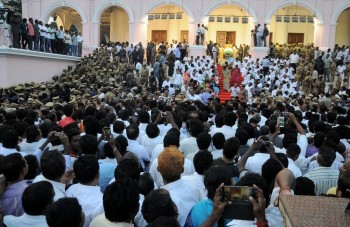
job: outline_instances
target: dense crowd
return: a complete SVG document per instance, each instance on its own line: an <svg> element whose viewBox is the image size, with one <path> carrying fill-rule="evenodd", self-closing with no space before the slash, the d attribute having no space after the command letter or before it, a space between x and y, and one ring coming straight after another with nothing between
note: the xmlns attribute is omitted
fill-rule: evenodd
<svg viewBox="0 0 350 227"><path fill-rule="evenodd" d="M267 58L254 60L249 56L238 58L217 59L209 56L195 57L170 49L168 45L148 43L145 49L140 42L131 48L126 43L107 43L81 59L75 68L69 67L60 75L53 76L52 80L38 84L26 83L1 89L0 139L1 171L3 175L1 187L1 202L5 226L17 226L224 226L231 221L240 226L284 226L283 218L276 204L279 195L296 195L349 197L350 181L350 104L348 82L350 74L349 47L337 47L324 53L311 45L271 45L271 50ZM242 217L232 218L232 212L225 212L236 204L223 199L222 188L232 185L253 187L255 192L246 202L252 205L249 212L256 220L239 221ZM224 76L224 88L232 92L232 99L223 103L218 96L219 78ZM148 56L148 49L155 53Z"/></svg>
<svg viewBox="0 0 350 227"><path fill-rule="evenodd" d="M11 26L11 32L13 44L12 47L44 52L75 56L81 57L82 53L82 46L83 40L80 32L73 30L63 30L63 26L58 26L56 22L56 17L52 18L55 19L49 24L43 24L43 22L36 19L30 18L28 20L25 18L21 19L20 14L11 12L7 16L7 21Z"/></svg>

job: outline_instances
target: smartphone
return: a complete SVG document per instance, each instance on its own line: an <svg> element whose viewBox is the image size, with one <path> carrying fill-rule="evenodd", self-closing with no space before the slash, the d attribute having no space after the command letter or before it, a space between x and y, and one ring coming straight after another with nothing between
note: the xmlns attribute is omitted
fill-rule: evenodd
<svg viewBox="0 0 350 227"><path fill-rule="evenodd" d="M221 198L225 201L229 201L233 202L230 205L226 206L222 216L225 219L251 220L255 220L255 217L253 211L253 206L249 199L249 196L257 197L255 195L255 190L253 187L241 186L224 186L222 189Z"/></svg>
<svg viewBox="0 0 350 227"><path fill-rule="evenodd" d="M104 129L103 127L103 131L105 135L110 135L111 131L109 127L105 127Z"/></svg>
<svg viewBox="0 0 350 227"><path fill-rule="evenodd" d="M278 118L278 126L281 128L285 127L285 118L281 116L279 117Z"/></svg>
<svg viewBox="0 0 350 227"><path fill-rule="evenodd" d="M280 114L284 117L288 117L288 113L289 112L285 111Z"/></svg>
<svg viewBox="0 0 350 227"><path fill-rule="evenodd" d="M250 201L249 198L249 196L253 196L253 192L254 188L253 187L243 186L225 186L222 188L221 195L221 199L224 201L229 201L233 202L238 201Z"/></svg>
<svg viewBox="0 0 350 227"><path fill-rule="evenodd" d="M167 113L165 112L161 112L161 117L163 118L167 117Z"/></svg>

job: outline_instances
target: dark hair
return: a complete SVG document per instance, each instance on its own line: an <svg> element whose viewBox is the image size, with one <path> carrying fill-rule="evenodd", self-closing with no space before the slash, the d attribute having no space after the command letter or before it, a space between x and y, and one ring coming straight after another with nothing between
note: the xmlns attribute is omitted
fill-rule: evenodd
<svg viewBox="0 0 350 227"><path fill-rule="evenodd" d="M137 181L129 178L116 179L118 180L107 186L103 196L103 203L106 219L112 222L127 222L131 218L133 219L134 215L136 215L139 205L139 187Z"/></svg>
<svg viewBox="0 0 350 227"><path fill-rule="evenodd" d="M199 121L201 120L196 119L192 119L190 120L189 120L188 124L189 128L189 132L191 136L196 137L197 137L199 133L203 132L204 129L203 122Z"/></svg>
<svg viewBox="0 0 350 227"><path fill-rule="evenodd" d="M2 146L5 148L15 149L18 144L18 134L13 130L7 130L9 131L5 131L2 135L1 142L2 140Z"/></svg>
<svg viewBox="0 0 350 227"><path fill-rule="evenodd" d="M327 146L323 146L319 148L318 157L319 165L324 167L328 167L332 166L333 163L336 157L336 155L335 151L331 148Z"/></svg>
<svg viewBox="0 0 350 227"><path fill-rule="evenodd" d="M295 160L297 159L301 152L301 150L298 144L290 144L287 149L286 152L287 156L292 159Z"/></svg>
<svg viewBox="0 0 350 227"><path fill-rule="evenodd" d="M289 133L285 135L282 141L283 145L283 146L286 150L288 148L290 144L294 144L297 143L297 134L293 133Z"/></svg>
<svg viewBox="0 0 350 227"><path fill-rule="evenodd" d="M142 111L139 111L138 116L141 123L149 123L150 119L150 116L148 112L144 110L140 110Z"/></svg>
<svg viewBox="0 0 350 227"><path fill-rule="evenodd" d="M248 140L249 140L249 136L248 132L244 129L240 128L238 128L236 132L235 137L240 141L240 145L246 145Z"/></svg>
<svg viewBox="0 0 350 227"><path fill-rule="evenodd" d="M319 132L315 134L314 137L314 146L318 148L321 147L324 142L326 137L325 133L321 132Z"/></svg>
<svg viewBox="0 0 350 227"><path fill-rule="evenodd" d="M131 125L126 128L126 133L129 140L136 140L138 138L139 134L139 128L135 125Z"/></svg>
<svg viewBox="0 0 350 227"><path fill-rule="evenodd" d="M296 177L296 182L294 192L295 195L315 196L315 185L313 181L306 177L298 177L297 179Z"/></svg>
<svg viewBox="0 0 350 227"><path fill-rule="evenodd" d="M236 114L233 112L227 112L224 117L224 124L230 126L230 127L234 126L237 118Z"/></svg>
<svg viewBox="0 0 350 227"><path fill-rule="evenodd" d="M226 140L224 134L220 132L216 133L215 133L212 138L213 144L215 148L219 150L224 148L224 145Z"/></svg>
<svg viewBox="0 0 350 227"><path fill-rule="evenodd" d="M90 135L91 134L87 134L85 135L80 137L79 142L81 149L83 154L91 154L95 155L97 153L98 149L98 142L96 136Z"/></svg>
<svg viewBox="0 0 350 227"><path fill-rule="evenodd" d="M178 210L177 210L176 206L172 200L168 191L164 189L157 189L152 191L146 196L142 206L142 214L145 220L149 223L155 220L159 217L161 216L172 217L177 218L178 214Z"/></svg>
<svg viewBox="0 0 350 227"><path fill-rule="evenodd" d="M195 170L198 174L203 175L205 171L209 169L213 162L213 158L212 154L208 151L200 151L196 153L194 157L193 162L195 169Z"/></svg>
<svg viewBox="0 0 350 227"><path fill-rule="evenodd" d="M96 117L94 116L88 116L83 119L83 124L85 128L85 133L88 134L95 136L97 136L98 133L100 128L100 123Z"/></svg>
<svg viewBox="0 0 350 227"><path fill-rule="evenodd" d="M271 188L271 186L274 182L275 178L280 171L284 169L283 168L280 162L273 158L269 158L262 166L261 168L262 176L265 180L268 186Z"/></svg>
<svg viewBox="0 0 350 227"><path fill-rule="evenodd" d="M139 183L140 193L145 196L147 196L154 188L154 182L152 176L151 177L150 173L145 172L140 176Z"/></svg>
<svg viewBox="0 0 350 227"><path fill-rule="evenodd" d="M51 183L47 181L41 181L32 184L27 187L24 191L22 197L22 202L23 210L24 210L26 214L35 216L42 215L47 207L53 202L54 195L55 195L53 187Z"/></svg>
<svg viewBox="0 0 350 227"><path fill-rule="evenodd" d="M14 153L4 157L1 164L1 171L4 175L6 179L8 182L12 182L18 180L23 170L23 169L26 165L26 163L20 153Z"/></svg>
<svg viewBox="0 0 350 227"><path fill-rule="evenodd" d="M157 124L153 123L149 123L146 127L146 130L145 131L148 137L152 139L157 137L159 135L160 131Z"/></svg>
<svg viewBox="0 0 350 227"><path fill-rule="evenodd" d="M210 134L209 134L206 132L202 132L198 134L196 139L199 150L206 150L210 147L211 143L211 138Z"/></svg>
<svg viewBox="0 0 350 227"><path fill-rule="evenodd" d="M55 202L50 208L46 214L46 220L49 227L63 227L61 226L70 227L79 227L83 220L82 219L82 208L77 199L75 198L61 198Z"/></svg>
<svg viewBox="0 0 350 227"><path fill-rule="evenodd" d="M26 129L30 126L27 122L21 121L20 122L16 122L13 126L13 128L19 136L24 137L25 135Z"/></svg>
<svg viewBox="0 0 350 227"><path fill-rule="evenodd" d="M341 172L337 183L337 190L341 192L342 193L341 197L344 198L349 198L350 194L349 190L350 188L350 171L348 170L346 170Z"/></svg>
<svg viewBox="0 0 350 227"><path fill-rule="evenodd" d="M223 154L226 158L231 159L232 159L237 155L240 145L240 141L234 137L227 139L224 145Z"/></svg>
<svg viewBox="0 0 350 227"><path fill-rule="evenodd" d="M335 112L328 112L327 115L327 121L332 124L336 122L335 121L337 117L337 113Z"/></svg>
<svg viewBox="0 0 350 227"><path fill-rule="evenodd" d="M45 122L39 125L39 129L41 130L42 138L47 138L51 125L52 127L51 123L47 122Z"/></svg>
<svg viewBox="0 0 350 227"><path fill-rule="evenodd" d="M268 206L269 202L269 193L268 186L264 178L258 174L256 173L252 173L248 172L242 177L236 185L237 186L246 186L253 187L254 184L263 190L263 193L266 200L266 203Z"/></svg>
<svg viewBox="0 0 350 227"><path fill-rule="evenodd" d="M179 130L173 128L168 131L164 137L163 141L164 147L168 147L172 145L179 147L180 145L180 134Z"/></svg>
<svg viewBox="0 0 350 227"><path fill-rule="evenodd" d="M37 126L30 126L26 129L25 134L26 140L28 143L32 143L37 141L37 139L40 135L40 132Z"/></svg>
<svg viewBox="0 0 350 227"><path fill-rule="evenodd" d="M120 135L115 138L115 142L120 145L120 150L119 150L121 154L122 155L123 155L127 152L128 142L127 138L125 136L121 135Z"/></svg>
<svg viewBox="0 0 350 227"><path fill-rule="evenodd" d="M157 227L161 226L174 227L180 227L180 225L177 220L177 219L173 217L161 216L153 221L146 226L149 227Z"/></svg>
<svg viewBox="0 0 350 227"><path fill-rule="evenodd" d="M28 172L25 177L24 179L32 180L33 179L40 173L39 164L37 159L35 155L27 155L23 158L26 160L28 167Z"/></svg>
<svg viewBox="0 0 350 227"><path fill-rule="evenodd" d="M217 165L213 165L215 166L211 166L205 173L204 180L205 189L206 188L208 192L208 194L207 194L209 199L213 200L217 188L223 183L226 185L230 185L231 183L231 176L228 170L225 166Z"/></svg>
<svg viewBox="0 0 350 227"><path fill-rule="evenodd" d="M73 167L75 176L78 181L83 184L86 184L94 180L99 173L99 165L96 156L89 154L81 156L74 162Z"/></svg>
<svg viewBox="0 0 350 227"><path fill-rule="evenodd" d="M55 150L48 152L44 152L41 158L40 163L41 168L43 176L48 179L54 181L58 180L60 178L64 175L66 167L65 159L63 155L59 152Z"/></svg>
<svg viewBox="0 0 350 227"><path fill-rule="evenodd" d="M282 153L276 153L276 156L278 159L282 164L285 168L287 168L289 164L288 158L286 154Z"/></svg>
<svg viewBox="0 0 350 227"><path fill-rule="evenodd" d="M125 128L125 125L123 121L121 121L117 120L113 125L113 132L117 133L118 134L122 134Z"/></svg>
<svg viewBox="0 0 350 227"><path fill-rule="evenodd" d="M74 106L71 104L67 104L63 106L62 110L65 116L69 117L72 116L74 110Z"/></svg>
<svg viewBox="0 0 350 227"><path fill-rule="evenodd" d="M122 159L115 170L114 174L116 181L117 179L126 178L131 178L135 180L139 181L140 177L140 167L139 162L134 159Z"/></svg>

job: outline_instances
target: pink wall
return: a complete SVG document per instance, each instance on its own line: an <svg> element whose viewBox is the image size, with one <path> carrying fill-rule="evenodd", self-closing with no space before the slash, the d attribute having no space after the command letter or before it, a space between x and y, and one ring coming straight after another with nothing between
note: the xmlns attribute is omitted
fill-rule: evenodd
<svg viewBox="0 0 350 227"><path fill-rule="evenodd" d="M323 49L334 46L337 19L341 12L350 6L350 0L182 0L99 0L90 0L86 1L80 0L39 0L35 1L27 0L22 0L23 10L23 16L28 17L39 18L43 20L47 20L52 12L56 9L64 6L73 8L79 13L82 19L84 44L85 52L89 52L99 44L99 19L104 10L112 6L118 6L124 9L129 15L129 40L132 44L140 41L145 43L148 36L144 34L147 32L147 17L146 13L159 6L168 4L175 5L184 9L185 13L189 16L190 29L189 34L190 39L194 39L193 25L199 23L205 23L207 16L212 10L225 4L233 4L239 6L250 14L252 21L251 26L253 27L255 23L269 23L271 16L275 13L277 9L292 5L296 5L304 7L314 13L317 18L315 25L314 43Z"/></svg>
<svg viewBox="0 0 350 227"><path fill-rule="evenodd" d="M60 75L64 69L68 66L75 66L80 59L81 58L46 53L17 49L11 49L4 47L6 48L0 48L0 87L7 87L21 83L30 82L39 82L50 81L54 75Z"/></svg>

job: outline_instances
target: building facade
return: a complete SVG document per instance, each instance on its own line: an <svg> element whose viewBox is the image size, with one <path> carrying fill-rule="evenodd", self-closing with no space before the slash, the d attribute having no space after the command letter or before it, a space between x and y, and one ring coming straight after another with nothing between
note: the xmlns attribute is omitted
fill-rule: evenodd
<svg viewBox="0 0 350 227"><path fill-rule="evenodd" d="M158 42L165 41L170 42L174 40L187 40L191 46L195 41L197 24L204 24L208 29L205 36L205 41L224 42L230 42L237 45L242 44L251 45L252 41L251 31L256 24L266 24L270 32L269 41L276 43L312 43L322 49L333 48L336 43L343 45L350 45L350 0L22 0L22 17L38 19L46 23L54 16L58 17L57 23L63 25L67 29L74 25L82 33L85 49L90 50L99 46L102 41L128 41L132 43L154 41ZM285 17L289 17L291 22L285 22ZM277 18L283 18L280 23ZM312 17L312 21L307 20Z"/></svg>

